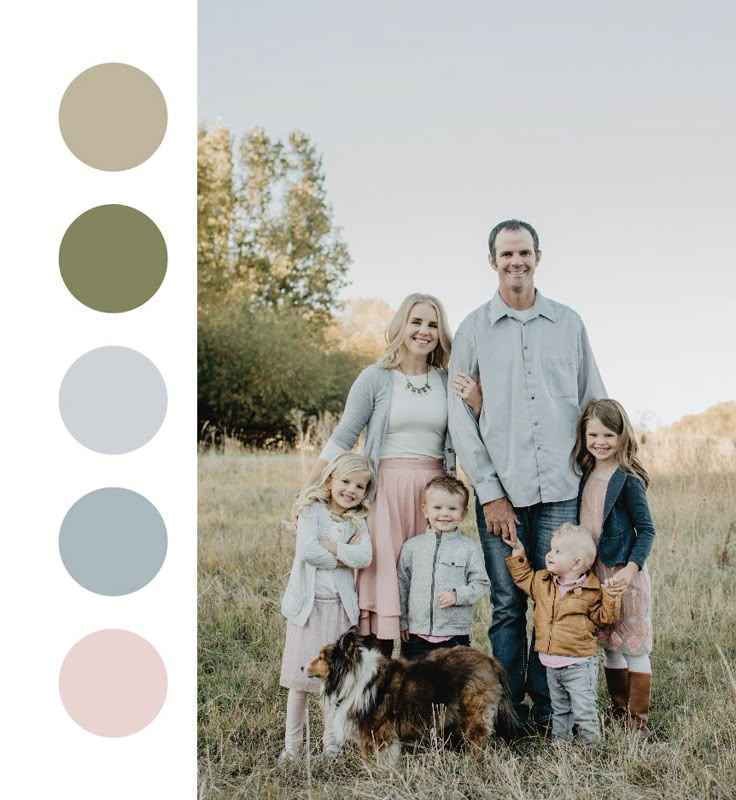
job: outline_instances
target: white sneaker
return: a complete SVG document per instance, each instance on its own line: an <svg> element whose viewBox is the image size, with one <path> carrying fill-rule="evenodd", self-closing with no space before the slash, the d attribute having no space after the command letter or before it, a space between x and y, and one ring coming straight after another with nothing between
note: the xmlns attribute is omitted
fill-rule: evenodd
<svg viewBox="0 0 736 800"><path fill-rule="evenodd" d="M283 749L277 759L277 765L282 769L297 763L301 760L298 752L290 751L286 749Z"/></svg>
<svg viewBox="0 0 736 800"><path fill-rule="evenodd" d="M338 758L343 753L343 748L335 744L330 744L323 748L322 754L325 758L332 759Z"/></svg>

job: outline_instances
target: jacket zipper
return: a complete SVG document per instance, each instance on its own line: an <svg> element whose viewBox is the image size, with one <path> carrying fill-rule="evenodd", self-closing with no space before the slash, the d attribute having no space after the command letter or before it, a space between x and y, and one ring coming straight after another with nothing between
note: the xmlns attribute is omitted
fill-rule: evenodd
<svg viewBox="0 0 736 800"><path fill-rule="evenodd" d="M559 589L555 584L554 591L552 607L552 614L551 619L549 625L549 637L547 646L546 651L548 654L550 649L552 640L552 633L554 628L555 612L555 606L558 601L559 595Z"/></svg>
<svg viewBox="0 0 736 800"><path fill-rule="evenodd" d="M552 638L552 633L554 626L555 617L556 617L555 611L555 607L557 603L561 603L565 600L568 595L572 593L572 590L568 591L560 600L559 595L559 590L557 586L555 586L555 593L553 598L552 613L552 617L550 621L550 630L547 648L548 653L551 646Z"/></svg>
<svg viewBox="0 0 736 800"><path fill-rule="evenodd" d="M438 552L441 540L441 534L436 534L436 543L433 562L433 566L430 599L430 626L428 635L432 635L433 625L433 609L434 599L435 579L436 567Z"/></svg>

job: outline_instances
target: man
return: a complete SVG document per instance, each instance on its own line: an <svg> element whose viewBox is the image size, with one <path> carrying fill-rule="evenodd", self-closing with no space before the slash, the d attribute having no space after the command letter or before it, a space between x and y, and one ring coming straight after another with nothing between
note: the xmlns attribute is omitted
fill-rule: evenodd
<svg viewBox="0 0 736 800"><path fill-rule="evenodd" d="M483 409L477 423L471 410L453 390L449 392L449 429L463 469L475 489L478 528L491 588L493 610L489 635L494 656L500 660L507 672L515 707L524 719L528 710L522 703L526 691L532 700L530 722L546 727L552 714L545 672L534 649L533 635L527 656L526 595L515 586L504 561L510 550L500 536L508 533L521 539L534 569L542 569L553 531L565 522L575 522L578 479L569 465L579 411L589 399L607 396L582 321L572 309L544 297L534 286L535 273L541 259L538 236L532 225L515 219L499 223L489 235L489 262L498 275L498 292L463 321L454 338L449 375L465 372L480 379L483 392Z"/></svg>

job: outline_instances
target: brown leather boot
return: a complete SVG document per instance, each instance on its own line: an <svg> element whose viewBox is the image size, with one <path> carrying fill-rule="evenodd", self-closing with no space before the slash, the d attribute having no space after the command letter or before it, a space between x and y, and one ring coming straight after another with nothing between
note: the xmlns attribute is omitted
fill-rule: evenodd
<svg viewBox="0 0 736 800"><path fill-rule="evenodd" d="M637 732L640 740L645 741L653 734L647 726L649 715L651 684L651 673L629 672L629 716L627 720L627 728Z"/></svg>
<svg viewBox="0 0 736 800"><path fill-rule="evenodd" d="M611 701L611 710L606 716L605 721L610 722L615 720L621 721L627 718L629 706L629 673L627 668L606 668L604 670L606 682Z"/></svg>

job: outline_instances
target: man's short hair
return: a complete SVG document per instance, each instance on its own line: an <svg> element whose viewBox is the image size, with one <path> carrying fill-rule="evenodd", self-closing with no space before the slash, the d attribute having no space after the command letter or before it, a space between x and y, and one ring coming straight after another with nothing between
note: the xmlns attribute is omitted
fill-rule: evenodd
<svg viewBox="0 0 736 800"><path fill-rule="evenodd" d="M569 523L564 523L553 532L552 538L563 538L571 540L576 556L580 558L584 565L585 569L590 569L594 562L597 554L597 547L592 533L586 528L580 525Z"/></svg>
<svg viewBox="0 0 736 800"><path fill-rule="evenodd" d="M514 231L524 228L531 234L534 245L535 253L539 254L539 238L537 232L530 223L516 219L511 219L499 223L492 229L489 235L488 240L489 251L492 258L496 257L495 241L499 232L504 229Z"/></svg>
<svg viewBox="0 0 736 800"><path fill-rule="evenodd" d="M453 495L460 495L463 499L463 508L467 509L469 501L469 490L463 482L453 477L445 475L440 475L430 480L426 485L424 489L424 496L425 500L428 492L433 489L441 489Z"/></svg>

